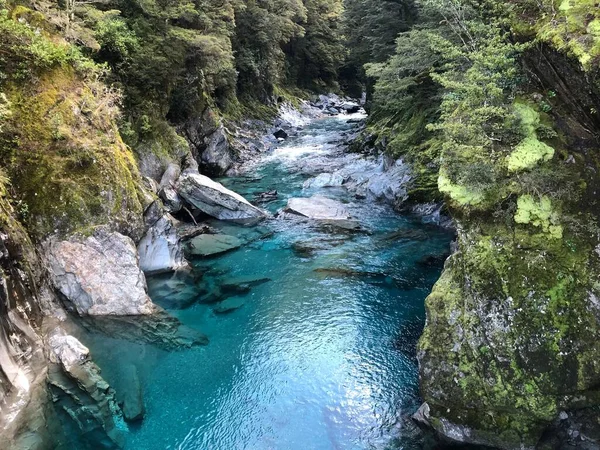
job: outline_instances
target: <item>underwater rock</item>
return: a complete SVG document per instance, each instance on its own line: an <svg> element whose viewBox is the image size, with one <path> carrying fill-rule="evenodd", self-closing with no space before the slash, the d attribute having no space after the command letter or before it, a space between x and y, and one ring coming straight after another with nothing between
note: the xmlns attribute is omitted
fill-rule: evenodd
<svg viewBox="0 0 600 450"><path fill-rule="evenodd" d="M302 216L307 218L319 220L349 220L352 218L343 204L335 200L320 196L314 196L309 198L293 198L289 199L284 212L290 213Z"/></svg>
<svg viewBox="0 0 600 450"><path fill-rule="evenodd" d="M65 333L63 329L56 327L49 337L48 342L50 349L50 360L51 364L48 371L48 381L55 406L63 411L66 420L71 420L80 433L94 448L111 450L121 448L124 442L122 418L120 409L115 398L115 392L100 374L100 368L89 358L89 350L76 338Z"/></svg>
<svg viewBox="0 0 600 450"><path fill-rule="evenodd" d="M122 407L123 416L126 421L131 422L141 421L144 417L145 411L142 388L136 366L133 364L124 364L120 369L120 376L123 381L117 391L117 397Z"/></svg>
<svg viewBox="0 0 600 450"><path fill-rule="evenodd" d="M276 190L271 190L265 192L254 194L254 198L255 202L266 203L277 200L278 198L278 191Z"/></svg>
<svg viewBox="0 0 600 450"><path fill-rule="evenodd" d="M239 248L242 244L242 241L236 237L222 234L202 234L186 242L185 250L187 254L195 256L210 256L219 254Z"/></svg>
<svg viewBox="0 0 600 450"><path fill-rule="evenodd" d="M180 178L178 182L177 189L180 195L195 208L211 216L221 220L226 220L249 224L254 224L266 217L266 213L254 206L241 196L207 177L196 173L186 172Z"/></svg>
<svg viewBox="0 0 600 450"><path fill-rule="evenodd" d="M81 318L82 325L90 332L99 332L115 338L154 345L159 348L170 351L179 350L209 343L208 338L202 333L183 324L179 320L157 306L157 310L153 315L141 316L90 316Z"/></svg>
<svg viewBox="0 0 600 450"><path fill-rule="evenodd" d="M139 259L140 268L146 273L155 273L178 270L187 266L187 262L184 257L181 247L179 234L177 230L177 222L171 215L167 214L156 222L154 226L149 229L138 245Z"/></svg>
<svg viewBox="0 0 600 450"><path fill-rule="evenodd" d="M254 287L272 281L272 278L263 277L241 276L242 277L228 278L220 284L221 289L226 292L233 292L238 291L244 287Z"/></svg>
<svg viewBox="0 0 600 450"><path fill-rule="evenodd" d="M233 297L222 301L213 308L213 311L217 314L224 314L232 312L240 308L244 305L245 301L239 298Z"/></svg>
<svg viewBox="0 0 600 450"><path fill-rule="evenodd" d="M93 315L146 315L155 313L156 309L147 294L145 277L138 264L138 255L136 247L130 238L101 227L95 230L93 235L86 237L74 236L69 240L52 242L48 251L49 269L53 284L71 309L75 309L80 316Z"/></svg>

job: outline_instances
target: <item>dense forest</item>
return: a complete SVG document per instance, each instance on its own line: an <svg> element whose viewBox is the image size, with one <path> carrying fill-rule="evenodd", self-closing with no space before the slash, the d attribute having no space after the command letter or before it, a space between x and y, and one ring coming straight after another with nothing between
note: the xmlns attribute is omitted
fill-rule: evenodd
<svg viewBox="0 0 600 450"><path fill-rule="evenodd" d="M598 223L600 104L600 6L593 0L169 0L0 0L0 220L3 231L14 242L1 258L6 280L29 273L32 280L5 297L12 300L0 304L0 329L5 335L21 333L15 324L2 319L5 310L19 309L33 324L41 315L36 304L37 286L44 283L43 257L34 251L51 237L84 234L103 224L139 242L145 231L144 214L156 199L147 184L158 183L169 166L196 159L203 174L221 176L231 167L230 162L202 157L208 147L227 145L242 127L257 127L276 118L279 108L330 93L358 99L366 92L367 123L350 146L352 152L401 160L412 171L403 208L416 204L443 204L443 212L452 217L457 233L456 247L427 300L427 324L418 346L421 394L427 406L421 415L427 424L449 440L505 448L559 448L567 429L557 417L574 417L597 443L600 370L600 229ZM231 145L231 160L244 154Z"/></svg>

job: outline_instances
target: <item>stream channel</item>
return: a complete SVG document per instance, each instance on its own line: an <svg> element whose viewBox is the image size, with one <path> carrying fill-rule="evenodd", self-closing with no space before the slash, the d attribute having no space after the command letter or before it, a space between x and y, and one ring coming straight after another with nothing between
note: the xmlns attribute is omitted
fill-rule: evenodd
<svg viewBox="0 0 600 450"><path fill-rule="evenodd" d="M214 257L192 260L193 272L147 277L151 298L187 325L208 335L210 344L176 352L93 334L84 340L107 381L118 389L123 364L137 366L147 414L139 426L129 425L125 450L192 450L276 449L305 450L414 448L408 417L419 405L416 344L425 322L424 301L441 271L453 234L418 217L401 214L384 204L353 194L342 187L303 188L303 183L318 171L340 151L338 143L355 125L348 123L348 115L314 120L259 161L246 175L218 181L252 201L254 194L277 189L278 200L260 205L274 214L286 204L288 198L322 195L342 202L361 226L359 232L321 226L298 220L270 219L252 228L211 220L208 225L245 242L240 248ZM205 302L216 296L239 308L223 313L214 312L219 304ZM234 286L227 295L221 287Z"/></svg>

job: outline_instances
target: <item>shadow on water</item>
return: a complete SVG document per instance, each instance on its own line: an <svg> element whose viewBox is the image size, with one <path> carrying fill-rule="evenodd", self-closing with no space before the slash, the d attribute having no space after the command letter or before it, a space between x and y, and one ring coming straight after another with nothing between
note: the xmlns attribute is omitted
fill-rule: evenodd
<svg viewBox="0 0 600 450"><path fill-rule="evenodd" d="M215 257L194 260L192 271L147 278L151 298L190 327L209 336L210 344L180 351L165 351L151 345L92 335L85 339L108 381L117 388L127 389L119 369L124 363L136 365L142 387L146 411L144 422L128 431L126 449L292 449L410 449L430 446L407 417L419 406L416 344L424 323L424 300L439 275L452 238L449 232L394 213L391 208L355 198L341 188L303 191L302 186L311 173L335 160L336 149L330 143L351 127L343 120L332 118L313 123L259 164L250 176L223 180L228 186L251 200L258 193L277 190L277 199L263 205L274 213L293 196L309 196L316 192L343 202L362 227L358 232L321 227L293 220L272 219L253 229L214 221L209 225L225 234L234 235L245 243L241 247Z"/></svg>

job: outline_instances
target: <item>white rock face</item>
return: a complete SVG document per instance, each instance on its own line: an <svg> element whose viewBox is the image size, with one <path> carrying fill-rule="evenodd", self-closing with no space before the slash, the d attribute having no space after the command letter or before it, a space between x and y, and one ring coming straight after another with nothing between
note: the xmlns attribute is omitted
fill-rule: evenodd
<svg viewBox="0 0 600 450"><path fill-rule="evenodd" d="M57 360L69 374L72 372L74 367L81 365L89 358L89 349L82 344L79 340L72 336L65 333L60 329L59 329L50 336L49 344Z"/></svg>
<svg viewBox="0 0 600 450"><path fill-rule="evenodd" d="M324 173L305 181L302 188L312 188L333 187L342 186L344 182L344 178L341 174L337 173Z"/></svg>
<svg viewBox="0 0 600 450"><path fill-rule="evenodd" d="M181 247L180 240L176 228L176 220L168 214L166 214L154 224L143 237L138 246L140 269L146 273L157 273L178 270L187 266Z"/></svg>
<svg viewBox="0 0 600 450"><path fill-rule="evenodd" d="M222 185L203 175L191 172L186 172L179 178L177 189L180 196L197 209L217 219L248 223L257 222L265 218L266 216L265 212L252 205L240 195L226 188Z"/></svg>
<svg viewBox="0 0 600 450"><path fill-rule="evenodd" d="M136 248L131 239L118 233L99 228L92 236L52 243L49 253L49 263L51 276L55 286L74 307L80 315L107 315L120 316L152 314L157 310L147 294L145 277L138 264L138 256Z"/></svg>
<svg viewBox="0 0 600 450"><path fill-rule="evenodd" d="M286 207L285 212L296 214L312 219L321 220L350 220L351 216L343 204L337 201L320 196L314 196L309 198L293 198L289 199Z"/></svg>

